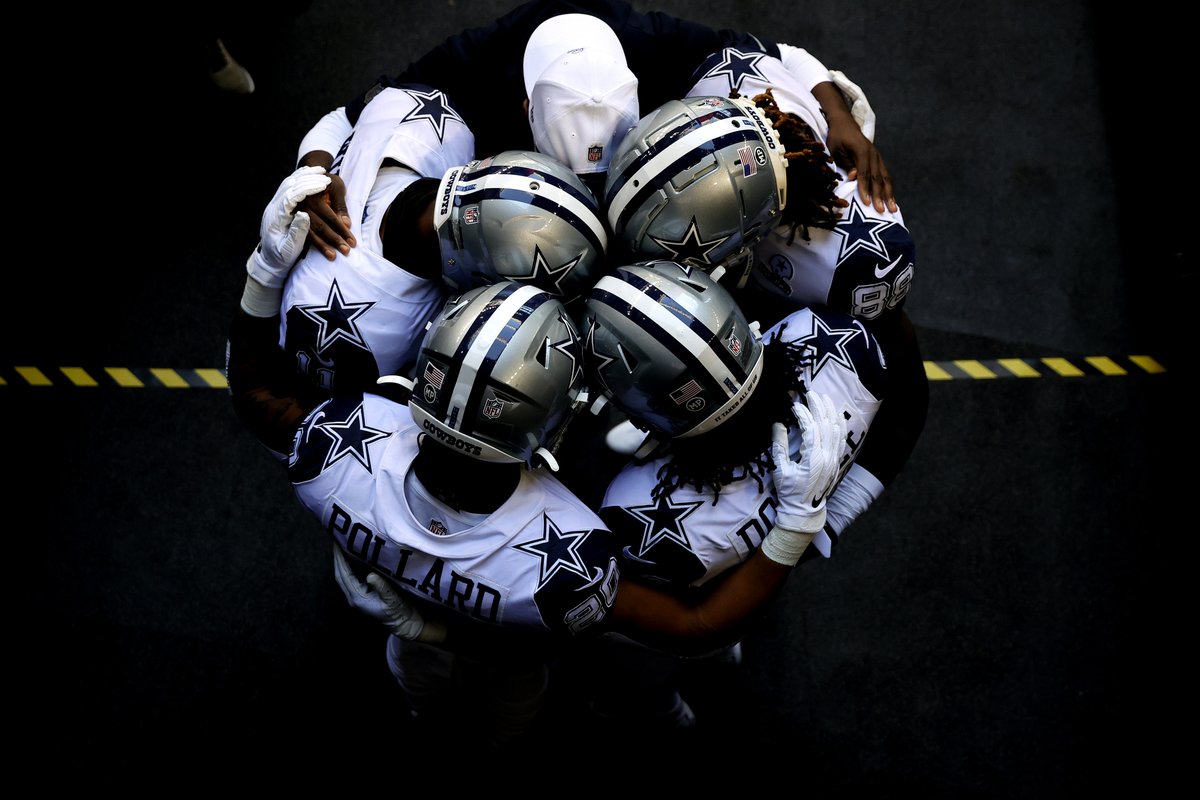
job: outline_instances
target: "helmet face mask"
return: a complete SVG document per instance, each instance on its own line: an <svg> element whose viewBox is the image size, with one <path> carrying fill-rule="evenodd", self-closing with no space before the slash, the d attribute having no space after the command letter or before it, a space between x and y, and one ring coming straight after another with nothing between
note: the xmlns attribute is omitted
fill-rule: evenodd
<svg viewBox="0 0 1200 800"><path fill-rule="evenodd" d="M453 291L461 292L499 280L509 280L534 285L567 302L585 293L601 271L608 245L607 232L595 197L579 177L547 155L529 151L505 151L495 156L450 169L444 175L435 199L434 224L438 234L444 278Z"/></svg>
<svg viewBox="0 0 1200 800"><path fill-rule="evenodd" d="M621 267L599 280L586 299L584 314L584 350L593 387L603 391L635 424L662 438L679 438L699 435L716 427L742 408L761 376L763 345L727 290L700 269L676 262L652 261Z"/></svg>
<svg viewBox="0 0 1200 800"><path fill-rule="evenodd" d="M693 265L709 272L729 272L735 276L728 282L742 286L748 273L750 251L777 221L786 203L786 162L778 135L761 111L746 99L703 96L668 102L647 116L622 140L608 173L605 190L608 220L622 254L632 260L663 259Z"/></svg>
<svg viewBox="0 0 1200 800"><path fill-rule="evenodd" d="M581 337L560 301L534 287L501 281L471 290L450 300L426 333L418 358L410 410L421 430L444 445L481 460L504 463L531 463L534 454L551 439L567 418L583 385Z"/></svg>

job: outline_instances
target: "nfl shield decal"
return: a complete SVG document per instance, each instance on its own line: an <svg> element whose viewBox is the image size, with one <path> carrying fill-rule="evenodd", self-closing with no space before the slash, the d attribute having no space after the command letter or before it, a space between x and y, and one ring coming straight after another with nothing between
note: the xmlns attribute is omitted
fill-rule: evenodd
<svg viewBox="0 0 1200 800"><path fill-rule="evenodd" d="M482 412L485 417L489 419L495 419L499 417L503 409L503 401L497 398L489 398L485 403Z"/></svg>

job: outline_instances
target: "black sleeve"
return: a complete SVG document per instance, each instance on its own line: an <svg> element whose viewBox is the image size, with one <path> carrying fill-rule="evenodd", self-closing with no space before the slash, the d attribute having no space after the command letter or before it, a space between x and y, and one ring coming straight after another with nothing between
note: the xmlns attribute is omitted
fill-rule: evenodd
<svg viewBox="0 0 1200 800"><path fill-rule="evenodd" d="M487 156L509 149L534 149L532 136L521 106L525 96L522 68L525 45L536 26L550 17L568 13L583 13L598 17L611 25L623 44L630 69L638 76L641 111L644 115L667 101L682 98L694 83L693 72L707 56L729 45L779 56L777 45L748 33L715 29L659 12L639 13L622 0L533 0L520 5L491 24L468 29L451 36L395 76L383 77L368 91L346 104L347 115L353 125L366 102L383 88L406 83L422 83L445 91L475 135L478 155Z"/></svg>
<svg viewBox="0 0 1200 800"><path fill-rule="evenodd" d="M296 377L286 357L276 342L280 321L278 316L265 319L250 316L239 308L231 321L226 346L226 377L235 414L249 432L268 448L278 453L290 453L293 434L309 411L317 405L317 399Z"/></svg>
<svg viewBox="0 0 1200 800"><path fill-rule="evenodd" d="M871 473L886 487L892 482L909 458L925 426L929 401L928 381L915 330L905 312L901 310L894 314L885 315L870 326L887 360L887 381L886 396L870 428L870 432L855 462Z"/></svg>
<svg viewBox="0 0 1200 800"><path fill-rule="evenodd" d="M622 42L630 69L638 76L640 111L644 115L669 101L684 98L696 81L695 72L708 56L726 47L735 47L744 51L761 52L777 58L780 54L776 43L748 33L729 29L716 30L695 22L658 12L630 13L622 28L615 28Z"/></svg>

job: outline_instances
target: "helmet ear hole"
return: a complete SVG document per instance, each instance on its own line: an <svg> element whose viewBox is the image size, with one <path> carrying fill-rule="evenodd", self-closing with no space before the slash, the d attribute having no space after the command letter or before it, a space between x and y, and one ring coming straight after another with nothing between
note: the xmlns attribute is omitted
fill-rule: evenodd
<svg viewBox="0 0 1200 800"><path fill-rule="evenodd" d="M548 367L551 347L550 341L547 337L537 349L534 356L537 363L544 368Z"/></svg>

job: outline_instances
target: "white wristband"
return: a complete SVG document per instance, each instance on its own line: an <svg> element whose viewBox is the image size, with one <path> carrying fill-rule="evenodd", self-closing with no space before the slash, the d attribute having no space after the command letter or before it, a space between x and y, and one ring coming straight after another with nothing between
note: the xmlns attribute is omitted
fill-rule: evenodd
<svg viewBox="0 0 1200 800"><path fill-rule="evenodd" d="M774 526L764 539L760 547L764 555L777 563L789 566L794 566L815 536L815 532L810 533L788 530Z"/></svg>
<svg viewBox="0 0 1200 800"><path fill-rule="evenodd" d="M854 463L826 502L827 522L835 535L839 535L876 500L880 497L884 490L883 484L865 468Z"/></svg>
<svg viewBox="0 0 1200 800"><path fill-rule="evenodd" d="M267 288L248 276L240 303L241 307L248 315L259 318L268 318L280 315L283 292L282 288Z"/></svg>

